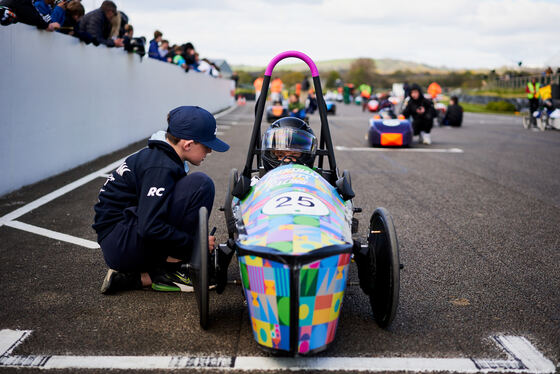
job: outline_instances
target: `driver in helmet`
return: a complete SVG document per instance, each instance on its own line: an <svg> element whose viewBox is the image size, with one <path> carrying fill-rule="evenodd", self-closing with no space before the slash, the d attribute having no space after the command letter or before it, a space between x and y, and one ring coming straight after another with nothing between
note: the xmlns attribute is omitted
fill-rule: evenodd
<svg viewBox="0 0 560 374"><path fill-rule="evenodd" d="M295 163L307 166L312 169L317 148L317 140L310 126L301 119L294 117L284 117L274 122L267 130L263 136L261 150L263 165L267 172L283 164Z"/></svg>

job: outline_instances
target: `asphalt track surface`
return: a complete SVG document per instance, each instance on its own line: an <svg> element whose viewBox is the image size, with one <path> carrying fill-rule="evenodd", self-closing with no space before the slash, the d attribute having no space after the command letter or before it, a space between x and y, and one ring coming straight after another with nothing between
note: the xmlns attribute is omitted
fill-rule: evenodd
<svg viewBox="0 0 560 374"><path fill-rule="evenodd" d="M390 329L379 329L372 318L368 300L357 285L357 270L352 267L334 344L316 357L464 358L508 359L508 355L493 342L494 335L522 336L552 362L558 373L560 357L560 131L524 131L519 117L492 115L466 114L463 128L433 128L431 147L415 144L410 151L364 151L368 116L358 107L339 104L337 115L328 117L335 146L348 147L335 151L338 168L351 170L356 197L353 204L362 208L359 237L365 237L370 216L376 207L386 207L395 221L403 265L399 310ZM91 249L3 225L0 229L0 329L34 331L13 351L13 355L234 357L270 355L256 347L240 285L230 284L223 295L210 294L211 327L207 332L200 329L194 294L162 293L146 290L103 296L98 291L107 269L99 249ZM222 115L218 120L220 137L231 145L229 153L212 153L198 170L208 173L216 183L216 197L209 227L218 226L217 236L220 243L227 239L223 215L217 208L223 204L229 170L244 165L253 119L253 102ZM101 176L17 218L19 222L93 241L97 239L91 227L97 194L105 179ZM0 198L0 217L145 147L145 139L118 152ZM235 260L229 268L229 280L239 280L239 270ZM0 372L38 372L36 368L0 368ZM310 119L313 128L319 129L318 115ZM461 152L430 152L460 148ZM49 372L77 372L76 368ZM109 370L95 369L80 372L105 372Z"/></svg>

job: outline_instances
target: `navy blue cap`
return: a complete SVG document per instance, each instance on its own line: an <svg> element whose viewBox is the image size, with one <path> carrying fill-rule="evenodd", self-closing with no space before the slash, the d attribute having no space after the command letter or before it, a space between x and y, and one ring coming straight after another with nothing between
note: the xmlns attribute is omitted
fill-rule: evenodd
<svg viewBox="0 0 560 374"><path fill-rule="evenodd" d="M213 150L220 152L224 152L229 149L229 145L217 138L216 135L217 130L216 121L213 115L204 109L197 106L181 106L174 109L169 112L167 132L180 139L193 140L203 144Z"/></svg>

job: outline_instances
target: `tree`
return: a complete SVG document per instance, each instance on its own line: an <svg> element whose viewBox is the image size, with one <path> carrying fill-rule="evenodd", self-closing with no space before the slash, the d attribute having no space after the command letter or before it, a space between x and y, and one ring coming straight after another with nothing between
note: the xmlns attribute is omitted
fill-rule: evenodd
<svg viewBox="0 0 560 374"><path fill-rule="evenodd" d="M239 77L238 84L251 84L251 86L256 78L252 76L252 75L245 71L237 71L238 77Z"/></svg>
<svg viewBox="0 0 560 374"><path fill-rule="evenodd" d="M295 72L289 71L280 75L280 77L284 84L285 88L291 87L295 85L297 83L301 83L305 77L305 74L302 72Z"/></svg>
<svg viewBox="0 0 560 374"><path fill-rule="evenodd" d="M376 77L376 72L375 61L370 58L358 58L352 63L348 72L346 81L350 82L357 85L364 83L372 85Z"/></svg>
<svg viewBox="0 0 560 374"><path fill-rule="evenodd" d="M327 74L326 88L335 88L336 86L336 81L341 78L340 72L333 70Z"/></svg>

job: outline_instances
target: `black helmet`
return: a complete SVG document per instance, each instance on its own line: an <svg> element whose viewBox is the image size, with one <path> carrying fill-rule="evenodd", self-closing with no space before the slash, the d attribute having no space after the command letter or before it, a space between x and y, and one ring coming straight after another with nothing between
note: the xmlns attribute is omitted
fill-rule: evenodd
<svg viewBox="0 0 560 374"><path fill-rule="evenodd" d="M307 123L300 119L295 117L284 117L274 122L267 130L263 136L262 141L261 152L264 169L268 171L284 163L295 162L312 168L317 147L317 140L312 130ZM286 156L283 158L274 153L274 151L288 151L297 152L301 155Z"/></svg>

